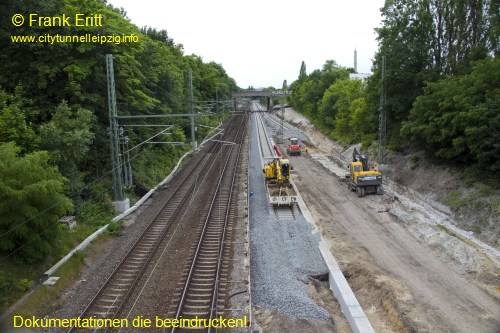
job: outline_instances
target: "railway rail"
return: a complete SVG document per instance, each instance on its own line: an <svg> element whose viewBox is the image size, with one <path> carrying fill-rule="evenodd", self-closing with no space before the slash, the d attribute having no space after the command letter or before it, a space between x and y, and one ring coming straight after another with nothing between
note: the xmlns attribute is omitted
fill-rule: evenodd
<svg viewBox="0 0 500 333"><path fill-rule="evenodd" d="M262 158L264 165L268 159L278 158L275 151L270 139L267 134L266 127L262 119L261 113L254 113L254 117L256 117L256 126L257 136L259 139L259 145Z"/></svg>
<svg viewBox="0 0 500 333"><path fill-rule="evenodd" d="M281 128L281 119L274 115L267 112L264 113L265 122L271 127L275 130L280 130ZM289 124L288 122L284 121L283 124L283 129L286 130L298 130L297 128Z"/></svg>
<svg viewBox="0 0 500 333"><path fill-rule="evenodd" d="M233 146L238 146L241 141L241 136L246 130L242 129L246 124L246 114L234 115L220 139L213 142L190 168L175 186L171 196L166 200L144 231L113 271L80 315L83 318L87 317L106 318L114 319L119 317L127 303L133 301L130 296L140 287L138 284L147 267L151 266L155 254L170 230L179 218L187 209L195 192L199 190L200 178L211 180L214 173L220 173L219 161L225 161L224 171L227 167L228 162L232 156ZM214 208L214 202L221 202L214 199L222 197L222 193L227 196L226 184L220 182L226 178L221 176L218 184L224 184L224 186L217 185L217 189L213 192L214 198L207 217ZM202 233L208 236L217 234L209 227ZM78 328L72 328L67 332L80 332ZM216 282L223 276L219 271ZM108 328L98 331L105 332L112 330ZM212 237L208 242L215 242L216 239ZM233 140L234 144L227 144ZM223 266L221 260L219 266Z"/></svg>
<svg viewBox="0 0 500 333"><path fill-rule="evenodd" d="M178 298L173 302L175 311L171 317L189 319L199 318L208 319L207 323L225 312L228 265L228 260L232 231L232 225L235 219L235 206L233 200L233 191L238 169L241 151L241 144L229 145L228 156L223 166L217 185L215 193L211 202L204 222L200 227L198 240L194 248L191 261L188 265L184 274L184 278L180 285ZM240 128L236 136L236 142L242 142L244 131ZM205 331L210 332L215 331L214 327L209 326ZM172 328L170 332L178 332L178 328ZM181 332L189 332L189 329L183 328ZM199 332L199 328L193 329Z"/></svg>

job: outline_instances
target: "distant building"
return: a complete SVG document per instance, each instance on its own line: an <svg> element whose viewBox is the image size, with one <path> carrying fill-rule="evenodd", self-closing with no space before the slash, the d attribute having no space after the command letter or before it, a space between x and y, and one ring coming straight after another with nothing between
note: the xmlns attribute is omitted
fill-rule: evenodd
<svg viewBox="0 0 500 333"><path fill-rule="evenodd" d="M349 75L349 79L352 80L358 79L360 80L365 79L372 75L372 73L350 73Z"/></svg>
<svg viewBox="0 0 500 333"><path fill-rule="evenodd" d="M350 73L349 75L349 79L352 80L358 79L361 80L368 78L371 74L372 73L358 73L357 70L357 51L355 47L354 54L354 73Z"/></svg>

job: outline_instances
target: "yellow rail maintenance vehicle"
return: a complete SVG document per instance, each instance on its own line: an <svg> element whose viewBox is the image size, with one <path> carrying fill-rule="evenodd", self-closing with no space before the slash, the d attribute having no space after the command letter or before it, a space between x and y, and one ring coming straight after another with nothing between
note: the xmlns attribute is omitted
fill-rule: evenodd
<svg viewBox="0 0 500 333"><path fill-rule="evenodd" d="M268 196L268 201L271 205L276 206L288 205L289 206L297 203L298 197L294 188L290 181L291 169L290 163L288 159L278 158L264 166L263 170L266 182L266 188Z"/></svg>
<svg viewBox="0 0 500 333"><path fill-rule="evenodd" d="M265 175L266 182L275 183L279 184L288 183L290 178L290 169L291 171L290 163L288 159L277 158L271 162L265 165L263 171Z"/></svg>
<svg viewBox="0 0 500 333"><path fill-rule="evenodd" d="M373 168L369 168L367 158L359 153L356 148L354 149L353 156L353 162L348 167L350 171L350 180L348 187L351 191L355 191L359 197L364 197L368 193L375 193L380 195L383 194L382 183L382 174L378 171L378 167Z"/></svg>

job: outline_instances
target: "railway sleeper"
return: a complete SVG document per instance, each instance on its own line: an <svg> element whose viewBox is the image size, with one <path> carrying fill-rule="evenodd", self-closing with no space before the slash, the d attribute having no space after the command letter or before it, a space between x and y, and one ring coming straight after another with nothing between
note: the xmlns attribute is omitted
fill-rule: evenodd
<svg viewBox="0 0 500 333"><path fill-rule="evenodd" d="M213 228L211 229L207 229L205 233L205 237L215 237L220 238L222 234L223 231L222 228Z"/></svg>
<svg viewBox="0 0 500 333"><path fill-rule="evenodd" d="M219 251L212 251L208 252L204 251L199 254L198 258L202 260L209 261L217 261L218 259L218 255Z"/></svg>
<svg viewBox="0 0 500 333"><path fill-rule="evenodd" d="M115 280L116 278L116 280L121 282L123 283L124 281L128 281L132 282L134 280L133 278L123 277L116 276Z"/></svg>
<svg viewBox="0 0 500 333"><path fill-rule="evenodd" d="M116 305L105 305L97 304L96 303L95 308L108 309L116 309L119 307Z"/></svg>
<svg viewBox="0 0 500 333"><path fill-rule="evenodd" d="M112 304L116 304L121 302L121 298L123 297L119 297L117 298L105 298L104 300L104 298L100 300L100 301Z"/></svg>
<svg viewBox="0 0 500 333"><path fill-rule="evenodd" d="M204 317L208 317L209 313L209 310L205 311L188 311L182 312L182 317L184 318L186 318L190 316L194 317L189 319L192 319L196 317L196 316L199 317L203 318Z"/></svg>
<svg viewBox="0 0 500 333"><path fill-rule="evenodd" d="M218 248L218 247L220 244L220 239L221 238L217 237L213 239L204 239L204 246L210 245L212 247Z"/></svg>
<svg viewBox="0 0 500 333"><path fill-rule="evenodd" d="M157 233L161 233L166 229L170 227L168 226L172 223L170 221L172 220L171 217L168 217L166 223L157 224L150 229L151 230Z"/></svg>
<svg viewBox="0 0 500 333"><path fill-rule="evenodd" d="M213 280L213 278L214 274L210 274L202 272L194 272L193 278L194 277L209 278ZM222 279L227 279L227 272L222 272L219 274L219 278Z"/></svg>
<svg viewBox="0 0 500 333"><path fill-rule="evenodd" d="M136 272L120 272L116 274L116 276L125 278L130 277L135 277L137 275Z"/></svg>
<svg viewBox="0 0 500 333"><path fill-rule="evenodd" d="M198 262L196 265L193 272L195 274L199 272L205 273L209 272L212 274L214 274L216 269L216 265L212 264L206 264Z"/></svg>
<svg viewBox="0 0 500 333"><path fill-rule="evenodd" d="M213 256L211 256L209 257L201 258L200 256L198 259L197 266L215 265L217 264L218 260L219 259Z"/></svg>
<svg viewBox="0 0 500 333"><path fill-rule="evenodd" d="M202 294L198 293L188 292L187 294L187 298L185 302L185 303L190 302L199 302L202 304L207 304L211 302L212 298L212 293L206 294Z"/></svg>
<svg viewBox="0 0 500 333"><path fill-rule="evenodd" d="M193 280L192 279L192 283L197 286L203 286L212 287L213 285L213 279L207 279L202 282Z"/></svg>
<svg viewBox="0 0 500 333"><path fill-rule="evenodd" d="M124 267L128 266L130 262L137 265L139 263L141 263L145 261L149 256L151 252L151 251L146 252L148 253L134 253L130 255L122 266L123 267Z"/></svg>
<svg viewBox="0 0 500 333"><path fill-rule="evenodd" d="M142 245L150 245L152 246L156 244L157 242L157 240L155 239L151 240L147 239L148 240L144 240L142 243Z"/></svg>
<svg viewBox="0 0 500 333"><path fill-rule="evenodd" d="M207 310L207 311L209 310L209 306L205 305L199 305L185 304L184 307L190 309Z"/></svg>
<svg viewBox="0 0 500 333"><path fill-rule="evenodd" d="M94 315L97 317L104 318L109 317L114 315L114 313L104 312L94 312ZM102 328L95 328L98 329L104 329Z"/></svg>
<svg viewBox="0 0 500 333"><path fill-rule="evenodd" d="M151 239L151 242L143 243L139 244L138 247L133 251L145 250L149 250L154 247L157 242L157 240L155 239ZM151 238L153 237L149 237L147 238Z"/></svg>
<svg viewBox="0 0 500 333"><path fill-rule="evenodd" d="M204 293L205 296L207 293L212 294L213 290L213 286L212 286L208 288L202 288L202 286L192 286L189 290L193 292Z"/></svg>
<svg viewBox="0 0 500 333"><path fill-rule="evenodd" d="M213 282L213 278L205 277L192 277L192 281L196 283L200 283L200 281L209 282Z"/></svg>
<svg viewBox="0 0 500 333"><path fill-rule="evenodd" d="M203 249L201 252L201 254L208 253L212 253L218 255L219 251L218 247L217 249L215 248L211 248L213 249Z"/></svg>
<svg viewBox="0 0 500 333"><path fill-rule="evenodd" d="M135 265L137 266L138 265L142 266L144 263L145 262L144 259L140 258L134 258L130 257L132 258L128 258L126 264L125 264L126 266Z"/></svg>

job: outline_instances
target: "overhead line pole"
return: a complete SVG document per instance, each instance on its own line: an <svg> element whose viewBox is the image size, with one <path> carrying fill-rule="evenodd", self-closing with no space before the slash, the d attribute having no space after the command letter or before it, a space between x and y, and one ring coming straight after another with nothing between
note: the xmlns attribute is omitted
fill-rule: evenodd
<svg viewBox="0 0 500 333"><path fill-rule="evenodd" d="M193 70L189 69L189 88L190 102L189 102L191 118L191 142L192 148L193 150L197 148L197 145L195 137L194 113L193 102L193 97L192 76L192 71Z"/></svg>
<svg viewBox="0 0 500 333"><path fill-rule="evenodd" d="M195 136L195 128L194 117L199 116L203 116L206 114L195 114L193 102L192 72L189 68L189 114L162 114L117 116L115 83L114 79L113 54L106 54L107 79L108 97L108 104L110 128L110 143L112 162L112 172L114 199L121 207L120 209L124 210L128 208L128 199L124 199L123 185L124 181L130 185L132 181L130 161L127 157L128 171L124 176L122 164L122 156L120 148L120 138L118 126L118 119L158 118L171 117L184 117L189 116L191 121L191 145L193 149L197 149L197 144ZM172 125L161 125L155 124L149 125L139 124L133 125L123 125L126 126L166 126L167 128L151 138L140 144L138 146L147 142L152 143L150 140L165 131L169 129ZM163 142L154 142L154 143L184 144L179 142ZM133 149L137 147L137 146L126 150L126 155ZM218 95L216 95L215 107L217 108L218 99Z"/></svg>
<svg viewBox="0 0 500 333"><path fill-rule="evenodd" d="M117 117L116 100L114 76L113 61L113 54L106 54L107 74L108 98L109 119L110 127L110 141L112 160L112 174L114 197L114 201L123 201L124 197L122 179L122 166L119 142L118 124Z"/></svg>
<svg viewBox="0 0 500 333"><path fill-rule="evenodd" d="M378 160L379 164L385 164L386 146L386 113L384 108L385 104L385 98L386 100L384 84L386 67L386 60L385 55L382 58L382 62L381 85L381 91L379 113L379 143Z"/></svg>
<svg viewBox="0 0 500 333"><path fill-rule="evenodd" d="M284 141L284 111L283 102L281 105L281 125L280 123L281 127L281 142L283 145Z"/></svg>

